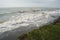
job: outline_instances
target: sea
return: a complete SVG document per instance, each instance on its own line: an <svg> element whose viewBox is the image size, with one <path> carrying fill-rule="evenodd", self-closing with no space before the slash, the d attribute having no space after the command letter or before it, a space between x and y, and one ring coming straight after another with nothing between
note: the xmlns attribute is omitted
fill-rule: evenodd
<svg viewBox="0 0 60 40"><path fill-rule="evenodd" d="M33 7L20 7L12 8L14 7L10 8L0 8L0 40L17 40L17 35L20 35L24 33L28 32L32 30L40 27L41 26L51 23L53 23L55 19L56 20L60 15L60 8L47 8Z"/></svg>

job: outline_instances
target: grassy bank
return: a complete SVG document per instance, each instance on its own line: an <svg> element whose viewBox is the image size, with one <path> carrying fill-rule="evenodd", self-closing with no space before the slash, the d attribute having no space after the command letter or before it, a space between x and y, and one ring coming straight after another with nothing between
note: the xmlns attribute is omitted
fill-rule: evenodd
<svg viewBox="0 0 60 40"><path fill-rule="evenodd" d="M60 40L60 21L59 20L57 21L52 24L45 25L39 28L40 29L35 29L30 32L27 33L18 37L19 40Z"/></svg>

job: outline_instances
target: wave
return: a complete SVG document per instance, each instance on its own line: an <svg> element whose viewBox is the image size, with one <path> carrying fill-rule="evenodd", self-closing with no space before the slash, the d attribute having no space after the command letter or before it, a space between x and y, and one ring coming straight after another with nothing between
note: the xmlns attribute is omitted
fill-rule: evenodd
<svg viewBox="0 0 60 40"><path fill-rule="evenodd" d="M60 16L60 10L54 10L54 11L42 11L42 10L25 10L25 11L21 10L16 12L11 12L12 13L0 14L3 15L3 20L4 20L4 18L7 19L3 23L0 23L0 39L4 39L5 40L4 37L6 37L7 36L8 37L8 34L10 38L13 37L16 35L17 36L17 34L21 34L23 32L23 33L26 32L25 30L29 31L29 30L32 30L33 28L35 28L35 27L38 28L38 27L46 24L52 23L55 20ZM13 32L12 30L14 30ZM21 31L23 31L21 32ZM11 37L10 36L11 35ZM9 31L10 31L10 32ZM14 34L14 35L13 35ZM13 36L12 35L13 35Z"/></svg>
<svg viewBox="0 0 60 40"><path fill-rule="evenodd" d="M42 11L34 13L32 12L27 13L29 12L21 13L17 13L13 15L11 13L10 19L9 17L8 21L5 22L0 24L0 32L3 32L12 30L21 26L24 26L25 27L31 24L32 24L38 27L47 23L51 22L57 18L59 15L60 17L60 11L58 10L56 11ZM8 17L10 15L9 13Z"/></svg>

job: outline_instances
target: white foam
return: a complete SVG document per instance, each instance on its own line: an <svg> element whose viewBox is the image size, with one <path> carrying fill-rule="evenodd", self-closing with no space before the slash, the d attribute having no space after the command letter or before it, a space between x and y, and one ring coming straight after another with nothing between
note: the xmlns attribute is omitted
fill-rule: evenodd
<svg viewBox="0 0 60 40"><path fill-rule="evenodd" d="M29 26L31 24L35 24L36 27L37 25L37 27L41 25L43 25L56 19L58 17L54 18L51 16L60 16L60 11L49 11L51 12L47 11L43 11L45 12L34 13L30 12L32 13L26 13L18 14L18 13L10 18L9 20L1 24L0 25L0 32L3 32L12 30L17 28L20 27L24 26L25 27ZM43 15L43 13L44 13L44 14ZM32 27L33 27L33 26L32 25Z"/></svg>

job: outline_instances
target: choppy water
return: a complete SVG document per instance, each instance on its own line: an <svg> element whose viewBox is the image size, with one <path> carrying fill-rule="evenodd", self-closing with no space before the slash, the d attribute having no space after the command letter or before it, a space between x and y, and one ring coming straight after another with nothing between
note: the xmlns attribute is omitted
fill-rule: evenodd
<svg viewBox="0 0 60 40"><path fill-rule="evenodd" d="M34 27L38 27L42 25L53 22L56 19L60 16L60 10L59 9L41 9L41 8L0 8L0 39L3 39L2 34L7 31L15 30L16 31L15 29L22 27L21 28L25 28L25 29L23 29L23 30L28 30L29 27L31 29L30 27L33 27L34 28ZM8 34L8 33L5 33ZM5 37L6 35L5 36L3 35ZM19 29L20 30L20 29ZM22 29L21 29L22 30ZM13 33L13 32L12 32ZM16 33L16 32L15 32Z"/></svg>

